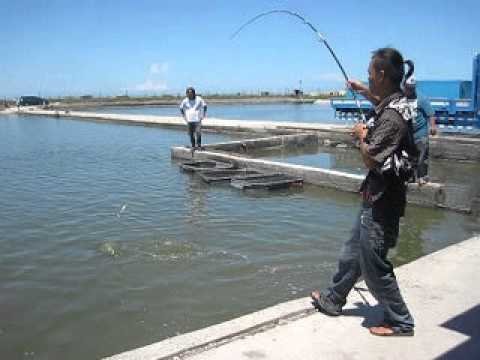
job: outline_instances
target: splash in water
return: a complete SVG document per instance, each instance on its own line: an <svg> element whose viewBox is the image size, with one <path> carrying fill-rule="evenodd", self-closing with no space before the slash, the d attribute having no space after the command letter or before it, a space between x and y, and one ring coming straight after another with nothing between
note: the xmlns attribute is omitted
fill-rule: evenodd
<svg viewBox="0 0 480 360"><path fill-rule="evenodd" d="M100 245L99 251L104 254L109 256L114 257L119 255L119 251L114 247L114 244L107 242Z"/></svg>
<svg viewBox="0 0 480 360"><path fill-rule="evenodd" d="M127 206L127 204L123 204L119 211L116 214L117 217L120 218L120 215L126 210Z"/></svg>

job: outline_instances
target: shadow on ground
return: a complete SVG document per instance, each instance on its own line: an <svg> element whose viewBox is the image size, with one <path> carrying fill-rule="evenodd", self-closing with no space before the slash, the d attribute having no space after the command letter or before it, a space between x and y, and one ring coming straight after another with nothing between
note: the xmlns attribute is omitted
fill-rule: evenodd
<svg viewBox="0 0 480 360"><path fill-rule="evenodd" d="M454 360L473 359L480 359L480 304L449 320L440 326L466 335L470 337L470 339L452 349L438 357L437 359L445 360L456 359Z"/></svg>

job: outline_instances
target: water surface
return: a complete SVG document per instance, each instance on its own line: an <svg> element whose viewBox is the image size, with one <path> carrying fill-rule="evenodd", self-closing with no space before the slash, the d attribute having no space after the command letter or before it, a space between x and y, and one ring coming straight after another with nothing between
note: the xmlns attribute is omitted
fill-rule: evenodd
<svg viewBox="0 0 480 360"><path fill-rule="evenodd" d="M170 160L170 146L187 143L186 133L167 129L27 116L1 116L0 121L0 273L0 354L2 359L91 359L113 354L222 321L291 299L305 296L312 288L326 286L335 268L340 246L347 237L358 207L358 196L307 186L303 190L268 192L242 192L225 185L208 186L194 176L180 172L176 163ZM446 211L409 207L402 225L398 249L392 253L395 263L403 263L479 233L480 223L471 217ZM205 134L206 142L227 141L230 136ZM335 161L327 154L321 154L327 167Z"/></svg>
<svg viewBox="0 0 480 360"><path fill-rule="evenodd" d="M213 104L208 104L208 116L222 119L243 120L255 120L276 121L332 123L337 124L346 124L345 120L335 119L334 113L329 103L313 104L293 104L289 103L285 104ZM113 106L111 107L100 107L87 109L90 111L104 113L139 114L145 115L168 116L179 116L180 114L178 106L145 106L131 107Z"/></svg>

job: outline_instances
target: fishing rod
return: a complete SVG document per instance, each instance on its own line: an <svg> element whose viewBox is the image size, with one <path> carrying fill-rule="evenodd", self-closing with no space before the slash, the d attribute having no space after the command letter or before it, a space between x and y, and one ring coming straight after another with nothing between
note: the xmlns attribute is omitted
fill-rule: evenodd
<svg viewBox="0 0 480 360"><path fill-rule="evenodd" d="M297 13L289 10L276 9L258 14L249 20L245 23L236 31L231 35L230 40L234 39L242 30L259 19L273 14L285 14L299 19L310 29L316 34L320 42L324 44L334 59L336 63L340 69L347 83L350 81L347 74L339 59L326 39L315 27L311 22L307 21L304 17ZM349 87L351 93L359 110L360 115L362 122L366 122L365 116L362 110L359 99L356 93L356 91Z"/></svg>

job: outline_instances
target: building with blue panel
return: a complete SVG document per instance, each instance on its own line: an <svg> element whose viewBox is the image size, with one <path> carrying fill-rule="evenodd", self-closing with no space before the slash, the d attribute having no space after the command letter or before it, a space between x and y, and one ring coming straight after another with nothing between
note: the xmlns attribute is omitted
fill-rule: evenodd
<svg viewBox="0 0 480 360"><path fill-rule="evenodd" d="M473 107L478 121L480 121L480 54L477 54L475 58L474 57L473 68L472 85L473 103Z"/></svg>
<svg viewBox="0 0 480 360"><path fill-rule="evenodd" d="M472 81L454 80L422 80L417 82L417 91L426 97L430 98L434 98L441 99L439 98L450 99L471 99L472 95Z"/></svg>
<svg viewBox="0 0 480 360"><path fill-rule="evenodd" d="M480 53L473 58L472 76L472 80L430 80L417 81L417 92L430 100L432 107L435 112L436 120L438 124L445 125L449 127L463 127L471 128L474 126L480 129ZM364 99L356 101L350 96L342 98L336 98L331 100L331 105L334 110L337 117L358 118L360 111L366 111L371 108L371 103Z"/></svg>

